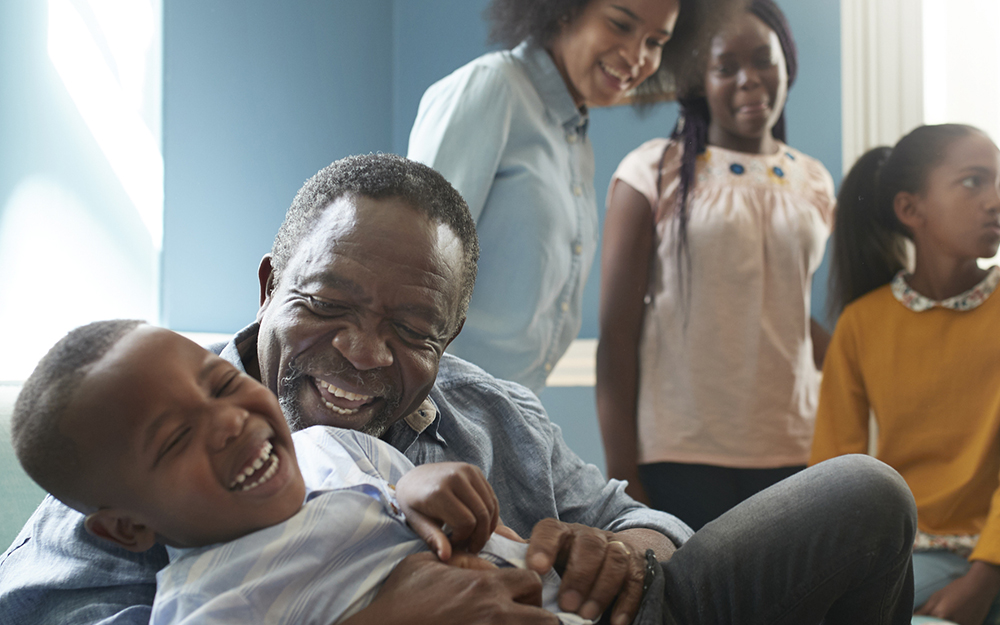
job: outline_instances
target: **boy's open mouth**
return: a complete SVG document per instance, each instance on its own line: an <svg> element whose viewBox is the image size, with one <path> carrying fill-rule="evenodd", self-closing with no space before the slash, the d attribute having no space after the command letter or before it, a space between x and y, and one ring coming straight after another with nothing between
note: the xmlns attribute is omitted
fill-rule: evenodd
<svg viewBox="0 0 1000 625"><path fill-rule="evenodd" d="M279 458L274 452L272 443L268 439L261 448L258 456L244 467L229 486L230 491L247 491L262 485L273 477L277 472L279 465Z"/></svg>

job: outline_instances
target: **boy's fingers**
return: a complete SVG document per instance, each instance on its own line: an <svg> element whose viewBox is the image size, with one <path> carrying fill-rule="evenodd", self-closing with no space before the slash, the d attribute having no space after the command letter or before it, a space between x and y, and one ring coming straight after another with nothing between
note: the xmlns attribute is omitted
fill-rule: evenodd
<svg viewBox="0 0 1000 625"><path fill-rule="evenodd" d="M422 514L412 510L407 512L406 519L411 528L423 539L442 562L447 562L451 556L451 542L440 526L434 521Z"/></svg>

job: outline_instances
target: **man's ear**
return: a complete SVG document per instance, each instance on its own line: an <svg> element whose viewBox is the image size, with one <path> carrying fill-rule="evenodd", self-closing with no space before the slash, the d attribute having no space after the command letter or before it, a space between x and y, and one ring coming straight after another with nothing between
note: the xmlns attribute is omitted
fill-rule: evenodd
<svg viewBox="0 0 1000 625"><path fill-rule="evenodd" d="M136 522L129 513L116 509L101 509L85 517L84 525L88 532L97 537L117 544L130 551L137 552L144 552L153 546L156 542L156 535L154 530L148 526Z"/></svg>
<svg viewBox="0 0 1000 625"><path fill-rule="evenodd" d="M261 260L258 271L258 275L260 290L260 306L262 310L274 289L274 276L271 258L271 254L266 254Z"/></svg>
<svg viewBox="0 0 1000 625"><path fill-rule="evenodd" d="M916 226L922 225L925 218L923 213L920 208L920 195L904 191L900 191L895 196L893 202L893 209L896 216L900 223L913 232Z"/></svg>

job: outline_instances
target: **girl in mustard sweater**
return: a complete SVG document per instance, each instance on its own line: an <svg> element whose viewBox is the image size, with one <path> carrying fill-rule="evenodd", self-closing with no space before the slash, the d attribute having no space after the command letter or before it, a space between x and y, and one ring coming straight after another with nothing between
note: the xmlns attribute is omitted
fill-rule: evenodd
<svg viewBox="0 0 1000 625"><path fill-rule="evenodd" d="M914 559L916 613L946 618L964 625L1000 622L1000 602L994 602L1000 589L1000 295L993 295L1000 278L1000 267L980 268L976 259L994 257L1000 245L1000 151L984 133L972 127L952 124L917 128L892 148L875 148L860 158L842 183L834 228L831 297L835 313L843 309L826 356L810 464L846 453L865 453L869 447L869 412L873 413L878 427L877 456L902 474L915 496L919 523ZM915 251L913 273L908 273L907 239Z"/></svg>

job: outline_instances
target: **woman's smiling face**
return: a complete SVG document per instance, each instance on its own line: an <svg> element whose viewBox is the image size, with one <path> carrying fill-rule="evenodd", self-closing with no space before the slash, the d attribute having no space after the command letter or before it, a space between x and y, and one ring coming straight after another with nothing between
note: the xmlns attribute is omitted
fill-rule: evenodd
<svg viewBox="0 0 1000 625"><path fill-rule="evenodd" d="M670 38L679 12L679 0L591 0L578 14L565 23L547 47L577 106L606 106L617 103L629 92L657 71L660 64L662 48Z"/></svg>

